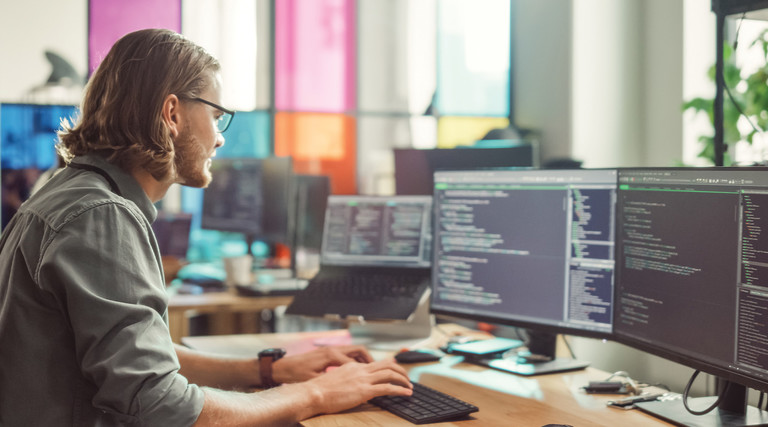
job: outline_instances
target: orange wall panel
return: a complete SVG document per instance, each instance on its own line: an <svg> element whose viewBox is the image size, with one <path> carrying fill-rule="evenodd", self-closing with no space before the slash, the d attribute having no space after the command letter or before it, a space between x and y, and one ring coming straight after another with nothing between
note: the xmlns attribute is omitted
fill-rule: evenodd
<svg viewBox="0 0 768 427"><path fill-rule="evenodd" d="M331 189L333 194L357 194L356 175L356 122L354 118L343 114L303 113L286 113L278 112L275 116L275 156L293 156L295 173L304 174L319 174L328 175L331 180Z"/></svg>

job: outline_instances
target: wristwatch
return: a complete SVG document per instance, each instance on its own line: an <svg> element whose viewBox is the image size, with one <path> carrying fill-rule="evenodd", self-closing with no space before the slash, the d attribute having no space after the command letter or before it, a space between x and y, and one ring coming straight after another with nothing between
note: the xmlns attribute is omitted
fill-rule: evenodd
<svg viewBox="0 0 768 427"><path fill-rule="evenodd" d="M280 384L274 382L272 364L284 356L286 352L286 350L282 348L269 348L259 352L258 355L260 369L261 383L262 387L267 388L272 388Z"/></svg>

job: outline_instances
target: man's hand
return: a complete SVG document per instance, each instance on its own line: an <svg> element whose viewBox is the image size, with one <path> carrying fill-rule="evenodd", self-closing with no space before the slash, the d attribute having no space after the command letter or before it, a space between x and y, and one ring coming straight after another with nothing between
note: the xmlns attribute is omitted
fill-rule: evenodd
<svg viewBox="0 0 768 427"><path fill-rule="evenodd" d="M333 413L352 408L378 396L387 395L410 396L412 392L412 387L406 371L392 359L365 364L357 363L349 363L302 384L310 387L315 397L315 413Z"/></svg>
<svg viewBox="0 0 768 427"><path fill-rule="evenodd" d="M325 372L328 367L339 366L352 362L369 363L373 361L373 359L364 346L347 345L349 346L323 347L304 354L284 357L273 364L273 379L279 383L288 383L305 381L316 377Z"/></svg>
<svg viewBox="0 0 768 427"><path fill-rule="evenodd" d="M232 425L291 425L318 414L338 412L352 408L375 397L383 395L394 395L407 396L412 394L412 386L404 369L395 363L393 359L368 363L347 363L325 374L301 383L287 384L257 393L242 393L226 392L209 388L204 389L206 400L195 426ZM325 353L336 349L322 349L318 353ZM349 354L341 350L341 354L349 357ZM354 353L355 347L348 350Z"/></svg>

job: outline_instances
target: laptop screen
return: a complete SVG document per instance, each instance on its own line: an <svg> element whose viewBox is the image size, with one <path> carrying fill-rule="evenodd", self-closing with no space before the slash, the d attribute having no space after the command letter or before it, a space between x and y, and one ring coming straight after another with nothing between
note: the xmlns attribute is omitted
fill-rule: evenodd
<svg viewBox="0 0 768 427"><path fill-rule="evenodd" d="M321 259L322 265L373 266L416 267L431 267L431 216L432 196L329 196L325 218Z"/></svg>

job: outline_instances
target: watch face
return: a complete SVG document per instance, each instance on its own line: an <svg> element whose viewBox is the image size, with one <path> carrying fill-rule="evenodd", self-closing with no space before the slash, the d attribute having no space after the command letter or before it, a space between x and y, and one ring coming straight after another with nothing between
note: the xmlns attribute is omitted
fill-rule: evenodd
<svg viewBox="0 0 768 427"><path fill-rule="evenodd" d="M274 359L278 359L284 356L286 352L286 350L282 348L269 348L271 349L266 349L259 352L259 358L266 357L271 357Z"/></svg>

